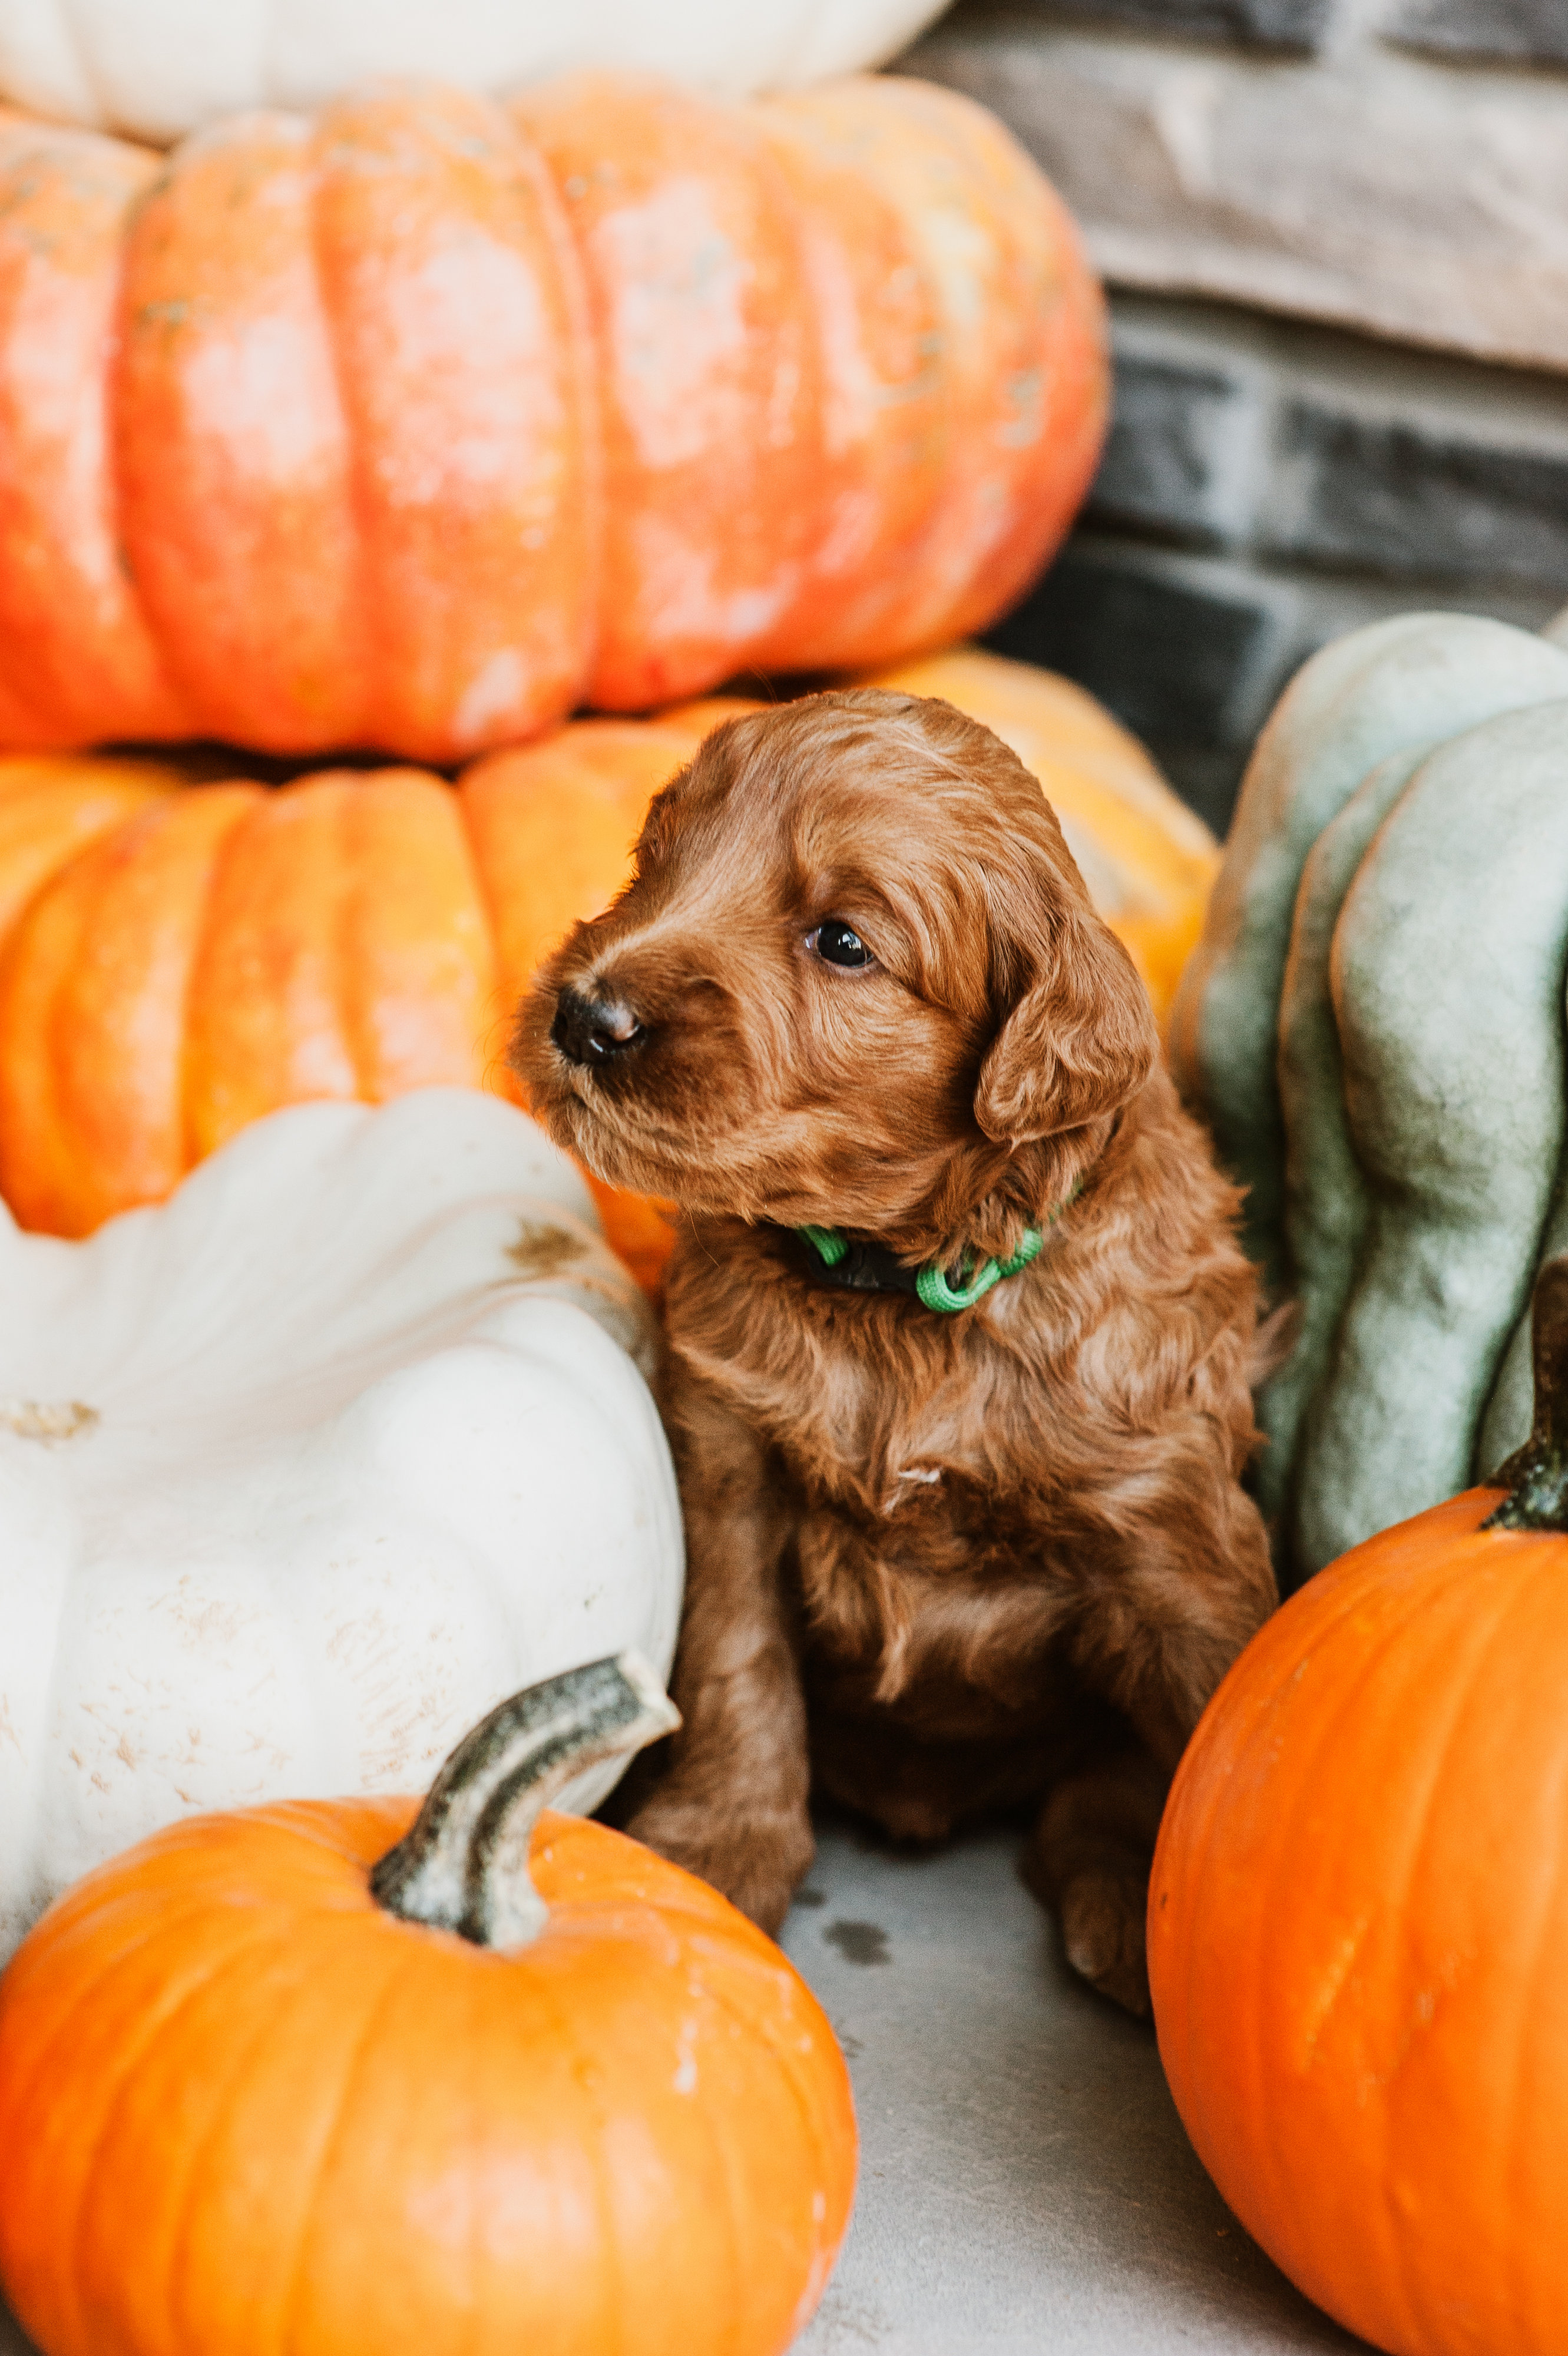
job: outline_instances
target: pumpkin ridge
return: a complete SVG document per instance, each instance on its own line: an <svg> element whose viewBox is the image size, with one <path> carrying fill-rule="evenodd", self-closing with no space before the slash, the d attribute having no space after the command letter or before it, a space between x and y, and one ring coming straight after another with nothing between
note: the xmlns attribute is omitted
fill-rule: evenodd
<svg viewBox="0 0 1568 2356"><path fill-rule="evenodd" d="M1402 1922L1409 1917L1412 1890L1433 1838L1434 1821L1442 1802L1444 1777L1452 1773L1453 1736L1474 1698L1489 1662L1506 1648L1511 1615L1520 1615L1522 1581L1510 1586L1508 1601L1466 1659L1462 1677L1446 1669L1451 1655L1444 1655L1446 1707L1439 1735L1434 1736L1434 1720L1422 1727L1422 1749L1430 1752L1433 1764L1420 1804L1409 1811L1411 1837L1401 1869L1390 1880L1391 1918ZM1379 2107L1384 2140L1380 2175L1387 2223L1387 2254L1417 2345L1423 2337L1420 2277L1418 2254L1394 2214L1391 2201L1394 2153L1389 2145L1397 2129L1389 2096L1410 2056L1410 2034L1383 2083L1384 2097ZM1470 1566L1462 1555L1448 1566L1444 1584L1449 1590L1468 1577ZM1408 1644L1412 1632L1408 1626L1394 1632L1399 1642ZM1378 1658L1384 1659L1391 1646L1384 1645Z"/></svg>
<svg viewBox="0 0 1568 2356"><path fill-rule="evenodd" d="M42 2053L29 2056L30 2068L16 2081L22 2101L29 2099L82 2007L101 1997L113 1974L169 1932L176 1932L200 1914L206 1903L205 1896L178 1910L149 1917L141 1893L115 1892L112 1911L96 1905L97 1869L57 1900L48 1913L67 1925L60 1936L97 1944L102 1922L123 1913L145 1924L144 1935L102 1961L91 1977L73 1993L65 2011L51 2020ZM8 1989L23 1987L23 2001L27 1994L19 1971L8 1984L5 1974L0 1972L0 2031L3 2035Z"/></svg>
<svg viewBox="0 0 1568 2356"><path fill-rule="evenodd" d="M170 2346L177 2346L188 2337L181 2328L180 2285L187 2269L188 2247L197 2205L206 2189L204 2161L226 2128L228 2109L252 2066L279 2025L276 2011L270 2011L243 2041L238 2059L221 2072L219 2094L212 2098L208 2120L185 2157L186 2181L177 2204L172 2233L168 2234L163 2264L159 2270L165 2328ZM295 1980L310 1971L310 1958L300 1956L296 1939L285 1942L283 1952L296 1958ZM138 2058L145 2064L160 2041L156 2037ZM191 2356L203 2356L199 2345L188 2342ZM212 2082L207 2081L202 2089L205 2097Z"/></svg>
<svg viewBox="0 0 1568 2356"><path fill-rule="evenodd" d="M731 2346L745 2356L746 2343L741 2330L746 2305L746 2280L741 2261L743 2244L737 2221L732 2147L714 2119L699 2105L693 2115L702 2119L706 2147L712 2159L711 2181L724 2187L726 2244L729 2257L729 2291L726 2298L714 2297L714 2306L729 2317ZM636 2253L623 2249L617 2211L607 2197L599 2202L604 2249L614 2254L617 2296L608 2304L611 2314L621 2311L626 2284L635 2276ZM738 2024L743 2039L751 2043L752 2024L738 2020L733 2008L725 2005L705 1979L701 1991L703 2000ZM542 2010L556 2023L558 2036L563 2016L542 1981L539 1990ZM596 2144L602 2148L607 2124L596 2101L592 2103ZM666 1911L661 1899L656 1907L646 1909L655 1929ZM596 2183L603 2186L613 2179L613 2170L600 2167L594 2171ZM586 2087L579 2089L585 2108L591 2103ZM684 1969L687 1958L682 1955L679 1968ZM628 1945L643 1944L633 1938Z"/></svg>
<svg viewBox="0 0 1568 2356"><path fill-rule="evenodd" d="M803 2142L821 2150L829 2142L821 2115L810 2102L799 2062L799 2047L779 2038L772 2015L765 2011L758 2019L746 2019L720 1986L704 1979L703 1991L718 2010L728 2017L741 2036L762 2045L779 2068L801 2123ZM734 2168L727 2165L723 2171L729 2198L729 2222L733 2279L741 2280L741 2239L736 2222ZM818 2222L820 2237L830 2255L847 2224L847 2217L836 2227L829 2211ZM798 2315L793 2330L803 2329L823 2285L809 2285L802 2299L811 2299L811 2306ZM811 2003L821 2015L830 2051L839 2050L825 2015L812 1995ZM731 2311L739 2316L740 2301L732 2301ZM717 2148L716 2128L710 2124L710 2134Z"/></svg>
<svg viewBox="0 0 1568 2356"><path fill-rule="evenodd" d="M1337 1696L1334 1712L1316 1717L1311 1748L1303 1747L1296 1766L1297 1783L1289 1804L1293 1839L1284 1846L1299 1852L1303 1846L1302 1810L1312 1808L1318 1781L1317 1768L1339 1742L1345 1723L1355 1715L1359 1697L1391 1652L1404 1642L1402 1630L1392 1624L1348 1691ZM1182 2111L1204 2163L1251 2232L1257 2209L1216 2156L1219 2145L1204 2098L1205 2070L1197 2066L1187 2039L1190 2022L1203 2011L1188 1996L1184 2008L1182 2075L1187 2096ZM1264 2079L1263 2058L1269 2041L1261 2008L1266 1988L1279 1984L1279 1974L1266 1967L1256 1973L1245 2018L1246 2082L1255 2085ZM1270 1739L1270 1726L1295 1681L1296 1663L1282 1638L1281 1678L1271 1686L1256 1709L1247 1751ZM1315 1639L1314 1655L1332 1656L1337 1637L1365 1606L1361 1580L1346 1578L1343 1608ZM1211 1807L1207 1823L1208 1837L1195 1880L1211 1881L1220 1859L1212 1854L1216 1839L1222 1854L1226 1838ZM1280 2178L1280 2156L1271 2142L1268 2211L1289 2211L1288 2189ZM1265 1962L1269 1962L1271 1909L1261 1892L1257 1924L1251 1934ZM1201 1965L1195 1948L1188 1951L1188 1991ZM1200 1725L1220 1726L1214 1707L1224 1688L1223 1682ZM1294 1598L1267 1627L1276 1629L1294 1613ZM1196 1747L1190 1747L1187 1758L1197 1763ZM1178 1769L1178 1787L1189 1779Z"/></svg>
<svg viewBox="0 0 1568 2356"><path fill-rule="evenodd" d="M1418 1808L1412 1808L1409 1841L1402 1866L1390 1876L1391 1887L1398 1886L1401 1907L1408 1901L1411 1886L1429 1838L1434 1801L1446 1762L1447 1741L1436 1749L1425 1794ZM1341 1734L1347 1723L1359 1716L1367 1687L1378 1686L1390 1659L1409 1651L1410 1630L1392 1614L1377 1651L1363 1662L1362 1672L1345 1696L1335 1718L1335 1734ZM1388 2243L1396 2273L1401 2270L1402 2237L1397 2221L1385 2210ZM1451 1732L1467 1697L1469 1679L1452 1709L1446 1732ZM1391 2156L1385 2140L1382 2158L1382 2181L1386 2190L1390 2179ZM1451 1589L1466 1575L1462 1566L1451 1566L1445 1584ZM1477 1641L1481 1657L1492 1649L1495 1629ZM1410 1683L1425 1684L1425 1676L1412 1668ZM1364 1583L1358 1581L1357 1604L1365 1604ZM1477 1658L1469 1665L1477 1674L1482 1662ZM1382 2114L1385 2136L1389 2125L1386 2109ZM1337 1632L1342 1635L1346 1621L1337 1622ZM1311 1779L1304 1772L1303 1789Z"/></svg>
<svg viewBox="0 0 1568 2356"><path fill-rule="evenodd" d="M1319 1719L1312 1749L1295 1753L1296 1789L1289 1807L1290 1839L1283 1845L1297 1854L1311 1852L1309 1818L1324 1779L1317 1768L1360 1711L1367 1690L1380 1682L1390 1660L1410 1653L1412 1625L1391 1612L1375 1651L1361 1657L1355 1680L1337 1698L1338 1705L1326 1726ZM1376 2175L1385 2195L1374 2212L1383 2251L1383 2280L1398 2282L1407 2303L1407 2321L1415 2319L1405 2275L1404 2235L1387 2199L1391 2176L1391 2122L1386 2105L1379 2111L1382 2144ZM1356 1550L1366 1558L1349 1586L1348 1606L1326 1631L1315 1634L1314 1654L1333 1656L1349 1622L1367 1606L1367 1588L1386 1533ZM1271 2248L1292 2247L1290 2188L1281 2170L1286 2156L1273 2138L1264 2147L1273 2161L1273 2179L1266 2212L1271 2221L1288 2221L1267 2237ZM1365 2316L1358 2322L1320 2277L1316 2249L1307 2248L1292 2261L1297 2278L1311 2296L1350 2329L1366 2329ZM1432 1794L1431 1785L1397 1881L1403 1898L1408 1898L1415 1850L1427 1833ZM1451 1590L1464 1582L1468 1568L1463 1558L1445 1567L1444 1589ZM1263 2083L1270 2073L1260 2066L1264 2040L1260 2040L1250 2074L1252 2083ZM1225 2196L1252 2228L1232 2176ZM1491 1629L1477 1640L1481 1653L1489 1651L1497 1631ZM1425 1686L1426 1673L1412 1665L1409 1685ZM1265 1967L1254 1981L1260 1997L1272 1975ZM1188 2101L1203 2072L1193 2073L1189 2056ZM1268 1931L1266 1923L1259 1953L1270 1962ZM1441 1773L1445 1751L1433 1769L1434 1783ZM1462 1694L1450 1718L1450 1728L1464 1704ZM1214 2163L1205 2150L1205 2162L1214 2173Z"/></svg>
<svg viewBox="0 0 1568 2356"><path fill-rule="evenodd" d="M744 2242L737 2208L734 2154L712 2113L703 2106L696 2115L703 2118L712 2161L714 2178L723 2188L727 2276L724 2309L731 2317L733 2340L738 2351L741 2340L741 2321L746 2307L746 2278L743 2259ZM714 2008L744 2030L734 2009L706 1980L703 1985L703 1995ZM785 2072L785 2078L794 2094L793 2072ZM811 2123L797 2102L808 2129Z"/></svg>
<svg viewBox="0 0 1568 2356"><path fill-rule="evenodd" d="M542 1975L531 1976L530 1987L541 2015L551 2022L556 2045L573 2057L569 2074L573 2104L577 2115L587 2122L591 2133L571 2138L602 2155L607 2125L603 2105L584 2067L591 2068L591 2057L585 2055L567 2014L555 1998ZM608 2291L599 2291L600 2316L618 2317L624 2311L627 2285L626 2255L621 2245L618 2219L609 2196L612 2171L600 2163L589 2169L599 2225L599 2241L604 2274L610 2278Z"/></svg>
<svg viewBox="0 0 1568 2356"><path fill-rule="evenodd" d="M68 2005L52 2019L43 2044L29 2056L30 2066L16 2081L21 2104L25 2107L83 2008L101 1996L105 1984L122 1964L138 1955L171 1924L177 1929L181 1922L200 1912L193 1908L182 1915L146 1922L145 1935L130 1948L121 1947L113 1954L99 1961L96 1972L74 1991ZM145 1907L139 1895L122 1900L120 1911L145 1919ZM89 1935L96 1939L98 1917L80 1914L66 1935L81 1929L84 1920ZM0 2033L4 2029L7 2008L4 1976L0 1975ZM74 1891L57 1902L63 1912Z"/></svg>
<svg viewBox="0 0 1568 2356"><path fill-rule="evenodd" d="M105 423L101 489L105 507L104 522L117 558L116 569L151 672L156 693L183 737L199 733L199 719L189 696L171 668L161 633L147 605L143 583L130 552L125 527L125 488L119 460L119 412L124 340L127 264L134 220L163 178L163 170L156 170L129 193L114 245L113 284L110 311L114 348L101 377L100 389ZM70 11L60 12L70 24L72 44L81 54L80 30ZM102 93L94 91L102 109Z"/></svg>
<svg viewBox="0 0 1568 2356"><path fill-rule="evenodd" d="M509 1000L507 981L501 971L501 928L496 892L477 840L470 812L470 798L462 791L463 775L449 787L467 868L471 880L476 903L482 915L490 969L490 987L488 1016L474 1044L481 1087L488 1092L516 1099L521 1092L506 1064L513 1025L516 992Z"/></svg>
<svg viewBox="0 0 1568 2356"><path fill-rule="evenodd" d="M347 888L335 893L331 935L331 993L357 1097L373 1103L385 1100L379 1068L383 1059L359 984L374 958L364 934L374 927L374 913L367 905L361 858L367 836L374 837L374 817L352 785L344 793L336 813L332 846L335 863Z"/></svg>
<svg viewBox="0 0 1568 2356"><path fill-rule="evenodd" d="M175 2003L146 2024L145 2032L116 2046L116 2073L80 2176L75 2205L66 2237L66 2250L56 2281L64 2284L81 2349L92 2345L84 2327L81 2284L83 2247L94 2182L130 2073L161 2038L166 2028L174 2027L188 2007L240 1965L253 1963L257 1951L275 1936L275 1925L252 1925L251 1937L240 1939L212 1971L195 1983L188 1984Z"/></svg>
<svg viewBox="0 0 1568 2356"><path fill-rule="evenodd" d="M281 2305L280 2352L291 2349L295 2340L298 2311L306 2291L311 2236L310 2220L329 2177L335 2152L341 2140L349 2091L368 2055L376 2030L400 1984L405 1984L413 1976L414 1958L392 1949L389 1954L385 1976L364 2012L357 2036L343 2056L336 2099L321 2113L326 2134L308 2171L306 2197L301 2206L306 2222L295 2249L288 2285Z"/></svg>
<svg viewBox="0 0 1568 2356"><path fill-rule="evenodd" d="M1296 1662L1285 1635L1296 1616L1294 1597L1290 1599L1267 1621L1247 1649L1250 1665L1278 1653L1279 1664L1262 1695L1252 1703L1251 1726L1254 1733L1279 1702L1296 1673ZM1200 1760L1218 1738L1218 1709L1214 1707L1236 1671L1233 1663L1199 1720L1183 1759ZM1361 1608L1359 1584L1343 1577L1338 1581L1341 1607L1319 1633L1319 1649L1330 1644L1345 1622ZM1178 1776L1169 1813L1174 1816L1178 1806L1187 1806L1191 1776ZM1325 1571L1318 1579L1326 1585L1331 1574Z"/></svg>
<svg viewBox="0 0 1568 2356"><path fill-rule="evenodd" d="M194 1070L201 1033L194 1017L204 1000L211 938L215 923L221 872L234 841L264 804L254 801L241 809L233 825L217 845L202 898L186 970L183 1010L180 1026L177 1087L184 1169L188 1173L203 1157L205 1150L196 1119Z"/></svg>
<svg viewBox="0 0 1568 2356"><path fill-rule="evenodd" d="M1533 1611L1541 1567L1527 1558L1516 1562L1518 1575L1509 1580L1504 1600L1494 1620L1487 1646L1458 1695L1449 1734L1466 1708L1474 1707L1476 1689L1493 1654L1517 1650L1517 1624ZM1553 1901L1563 1879L1563 1858L1559 1858L1554 1880L1540 1901L1534 1954L1528 1977L1532 1984L1555 1958L1550 1944L1557 1911ZM1530 2014L1528 2006L1521 2006L1515 2016L1520 2051L1510 2080L1512 2089L1507 2107L1516 2118L1524 2097L1522 2045ZM1419 2280L1411 2278L1409 2256L1405 2260L1406 2286L1412 2317L1441 2329L1444 2317L1434 2308L1423 2319L1418 2306ZM1559 1795L1568 1783L1568 1744L1559 1750L1556 1772ZM1527 2147L1524 2137L1512 2133L1504 2137L1518 2169ZM1509 2273L1517 2279L1521 2252L1517 2244L1504 2252ZM1438 1773L1452 1772L1452 1740L1442 1744ZM1423 1839L1426 1837L1437 1797L1435 1785L1423 1813ZM1450 1566L1450 1583L1470 1575L1470 1560ZM1480 1525L1468 1543L1472 1547L1496 1525L1496 1515ZM1522 2310L1517 2295L1503 2301L1516 2321ZM1517 1919L1509 1925L1510 1945L1520 1933ZM1554 1584L1562 1572L1553 1565L1545 1574ZM1402 1916L1409 1895L1407 1889L1396 1912ZM1403 2237L1394 2235L1396 2250ZM1496 1533L1506 1537L1507 1525Z"/></svg>
<svg viewBox="0 0 1568 2356"><path fill-rule="evenodd" d="M1297 1793L1293 1795L1291 1816L1295 1821L1304 1794L1310 1801L1316 1766L1337 1742L1344 1721L1354 1710L1354 1693L1331 1716L1316 1720L1316 1740L1305 1757ZM1262 2062L1268 2040L1261 2002L1271 1975L1264 1971L1258 1976L1245 2017L1246 2082L1255 2086L1263 2076ZM1266 1724L1288 1692L1294 1673L1287 1652L1280 1664L1285 1674L1270 1690L1266 1708L1259 1711L1250 1748L1255 1745ZM1337 1631L1356 1615L1362 1602L1354 1586L1331 1628ZM1217 1829L1211 1810L1208 1826L1210 1843L1202 1859L1203 1879L1210 1879L1220 1858L1212 1858ZM1252 1934L1266 1955L1271 1922L1266 1908L1260 1908L1261 1920ZM1189 2098L1195 2104L1195 2115L1208 2126L1202 2101L1202 2071ZM1277 2206L1282 2188L1276 2179L1270 2187L1270 2208ZM1213 2172L1206 2136L1203 2158ZM1271 2147L1273 2173L1277 2180L1278 2161ZM1193 1973L1198 1968L1196 1954L1188 1957ZM1222 1856L1225 1839L1221 1830L1217 1834ZM1226 2198L1235 2203L1231 2188L1225 2186ZM1391 1633L1383 1650L1391 1648L1395 1639ZM1190 2053L1187 2074L1191 2083ZM1189 2001L1188 2019L1194 2009Z"/></svg>
<svg viewBox="0 0 1568 2356"><path fill-rule="evenodd" d="M372 570L370 561L370 520L363 455L344 346L344 327L337 305L328 299L322 216L325 177L321 166L320 145L329 116L323 110L313 125L308 149L309 196L307 200L306 253L327 366L335 393L343 438L343 497L352 543L349 570L354 587L349 605L356 622L360 689L356 713L339 731L343 744L356 744L375 734L367 708L385 701L379 631L381 609L372 593Z"/></svg>
<svg viewBox="0 0 1568 2356"><path fill-rule="evenodd" d="M1554 1879L1536 1926L1533 1955L1525 1977L1528 1993L1516 2016L1515 2052L1508 2106L1509 2130L1505 2139L1513 2158L1508 2190L1510 2205L1522 2209L1520 2179L1525 2166L1526 2139L1518 2130L1518 2123L1528 2104L1530 2090L1526 2083L1525 2049L1530 2019L1539 2014L1535 1990L1550 1967L1555 1979L1561 1969L1560 1954L1553 1943L1554 1933L1563 1917L1562 1891L1568 1869L1568 1858L1560 1855ZM1515 2244L1506 2251L1508 2305L1515 2318L1528 2312L1520 2244ZM1568 1786L1568 1748L1566 1744L1559 1756L1553 1806L1546 1811L1563 1820Z"/></svg>

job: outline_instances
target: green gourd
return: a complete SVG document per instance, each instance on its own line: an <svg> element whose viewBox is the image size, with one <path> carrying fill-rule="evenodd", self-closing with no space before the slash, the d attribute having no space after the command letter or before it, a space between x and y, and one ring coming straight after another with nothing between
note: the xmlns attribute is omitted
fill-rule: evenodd
<svg viewBox="0 0 1568 2356"><path fill-rule="evenodd" d="M1355 632L1320 651L1293 682L1257 744L1208 921L1173 1012L1172 1054L1185 1095L1210 1123L1223 1162L1248 1188L1247 1238L1274 1300L1296 1302L1294 1344L1259 1398L1267 1443L1256 1479L1287 1587L1361 1539L1466 1485L1522 1441L1530 1423L1527 1303L1535 1267L1568 1241L1568 1205L1558 1179L1564 1125L1563 969L1568 954L1568 654L1544 638L1477 616L1412 614Z"/></svg>

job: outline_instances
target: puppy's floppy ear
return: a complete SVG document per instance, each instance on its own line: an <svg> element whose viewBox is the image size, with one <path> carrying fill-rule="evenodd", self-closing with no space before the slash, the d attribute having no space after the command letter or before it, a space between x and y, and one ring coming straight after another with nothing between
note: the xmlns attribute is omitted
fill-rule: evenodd
<svg viewBox="0 0 1568 2356"><path fill-rule="evenodd" d="M1010 944L1026 979L981 1066L974 1100L975 1120L988 1138L1015 1146L1046 1138L1112 1113L1144 1084L1158 1057L1158 1034L1147 994L1125 950L1092 907L1058 889L1023 958L1017 958L1022 943Z"/></svg>

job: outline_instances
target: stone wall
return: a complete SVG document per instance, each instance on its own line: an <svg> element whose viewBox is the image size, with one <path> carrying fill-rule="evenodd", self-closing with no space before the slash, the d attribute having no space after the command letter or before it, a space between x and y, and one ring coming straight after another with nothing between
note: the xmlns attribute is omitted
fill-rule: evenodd
<svg viewBox="0 0 1568 2356"><path fill-rule="evenodd" d="M1112 293L1118 405L1091 505L1062 559L993 642L1082 679L1145 736L1196 807L1222 828L1251 738L1291 670L1323 639L1362 620L1415 605L1461 606L1536 626L1568 598L1568 0L966 0L910 53L903 66L971 91L1009 120L1072 204Z"/></svg>

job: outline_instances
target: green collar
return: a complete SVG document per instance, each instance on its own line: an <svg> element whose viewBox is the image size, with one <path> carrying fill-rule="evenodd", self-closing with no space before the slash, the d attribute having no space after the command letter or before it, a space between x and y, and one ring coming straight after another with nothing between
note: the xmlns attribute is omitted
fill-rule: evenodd
<svg viewBox="0 0 1568 2356"><path fill-rule="evenodd" d="M996 1283L1021 1271L1036 1258L1044 1247L1044 1229L1026 1228L1016 1251L1004 1261L990 1257L975 1269L972 1257L959 1273L957 1285L940 1264L932 1261L914 1272L901 1266L885 1246L853 1243L836 1229L806 1225L793 1231L808 1243L820 1258L822 1273L831 1281L858 1290L912 1291L928 1310L946 1314L966 1310L980 1301ZM1047 1214L1046 1227L1053 1225L1081 1192L1081 1178L1067 1197Z"/></svg>

